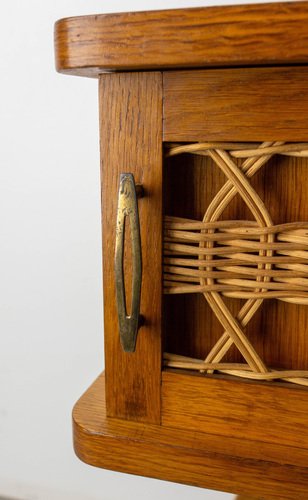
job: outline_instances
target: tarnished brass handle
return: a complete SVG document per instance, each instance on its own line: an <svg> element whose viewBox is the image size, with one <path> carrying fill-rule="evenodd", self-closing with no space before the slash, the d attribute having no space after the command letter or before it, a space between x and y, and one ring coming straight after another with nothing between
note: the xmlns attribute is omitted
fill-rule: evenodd
<svg viewBox="0 0 308 500"><path fill-rule="evenodd" d="M140 228L138 211L137 196L141 197L143 193L142 185L135 185L133 174L128 173L123 173L120 177L118 200L116 231L115 262L115 273L116 295L120 336L121 344L125 352L134 352L135 350L138 329L140 325L140 303L142 272L142 260L141 249ZM131 310L130 315L127 314L125 290L124 271L124 248L125 220L128 216L130 219L131 239L132 251L132 289Z"/></svg>

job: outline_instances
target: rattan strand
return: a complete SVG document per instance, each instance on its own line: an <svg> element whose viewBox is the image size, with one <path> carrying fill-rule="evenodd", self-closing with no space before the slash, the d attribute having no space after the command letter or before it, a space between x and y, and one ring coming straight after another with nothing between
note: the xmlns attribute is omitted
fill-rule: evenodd
<svg viewBox="0 0 308 500"><path fill-rule="evenodd" d="M218 372L256 380L282 380L308 386L308 370L278 370L266 367L244 332L245 327L260 307L264 299L270 298L298 304L308 305L308 221L274 225L266 207L248 180L275 154L308 157L308 143L298 143L266 142L261 144L251 143L202 143L181 145L171 144L167 152L168 157L185 153L209 156L226 176L227 180L210 204L202 221L166 216L164 236L164 294L202 293L224 329L224 333L208 354L205 360L198 360L169 353L164 354L164 366L197 370L204 373ZM238 192L256 220L221 221L217 220ZM225 363L221 361L232 344L236 345L247 363ZM225 303L223 297L247 299L235 319ZM244 159L239 167L232 158Z"/></svg>

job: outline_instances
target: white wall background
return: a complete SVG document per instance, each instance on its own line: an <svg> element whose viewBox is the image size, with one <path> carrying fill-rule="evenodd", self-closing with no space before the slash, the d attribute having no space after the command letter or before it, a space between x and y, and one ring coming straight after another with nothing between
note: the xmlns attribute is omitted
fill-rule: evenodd
<svg viewBox="0 0 308 500"><path fill-rule="evenodd" d="M16 0L0 2L0 183L1 187L0 206L1 235L0 266L0 495L27 500L171 500L232 499L232 495L100 470L84 465L74 455L71 442L71 411L73 404L103 368L103 338L102 331L100 217L97 80L64 76L55 73L53 57L53 24L58 18L75 15L109 12L237 3L245 2L190 0L114 0L108 3L94 0Z"/></svg>

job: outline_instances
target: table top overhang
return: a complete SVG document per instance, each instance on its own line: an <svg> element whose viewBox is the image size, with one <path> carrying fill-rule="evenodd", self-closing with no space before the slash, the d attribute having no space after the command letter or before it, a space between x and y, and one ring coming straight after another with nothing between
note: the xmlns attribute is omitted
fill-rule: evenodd
<svg viewBox="0 0 308 500"><path fill-rule="evenodd" d="M291 64L308 64L308 1L288 2L185 9L93 15L61 19L55 23L55 51L56 67L59 72L83 76L96 77L101 73L111 71L131 71L164 69Z"/></svg>

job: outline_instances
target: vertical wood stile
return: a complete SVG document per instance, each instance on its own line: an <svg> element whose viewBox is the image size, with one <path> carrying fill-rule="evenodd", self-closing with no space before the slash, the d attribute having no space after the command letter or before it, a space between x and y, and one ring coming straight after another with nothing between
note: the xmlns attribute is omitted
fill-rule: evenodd
<svg viewBox="0 0 308 500"><path fill-rule="evenodd" d="M160 423L161 344L161 255L162 233L162 75L158 72L146 73L122 73L101 75L99 83L100 95L100 132L101 154L102 210L103 251L104 311L106 382L106 403L108 416L154 423ZM145 324L139 331L135 353L124 353L120 344L115 294L114 261L117 198L120 174L124 172L133 173L136 183L143 184L145 195L138 202L141 232L143 272L141 298L141 313L145 318ZM126 283L130 281L131 266L129 250L125 256Z"/></svg>

